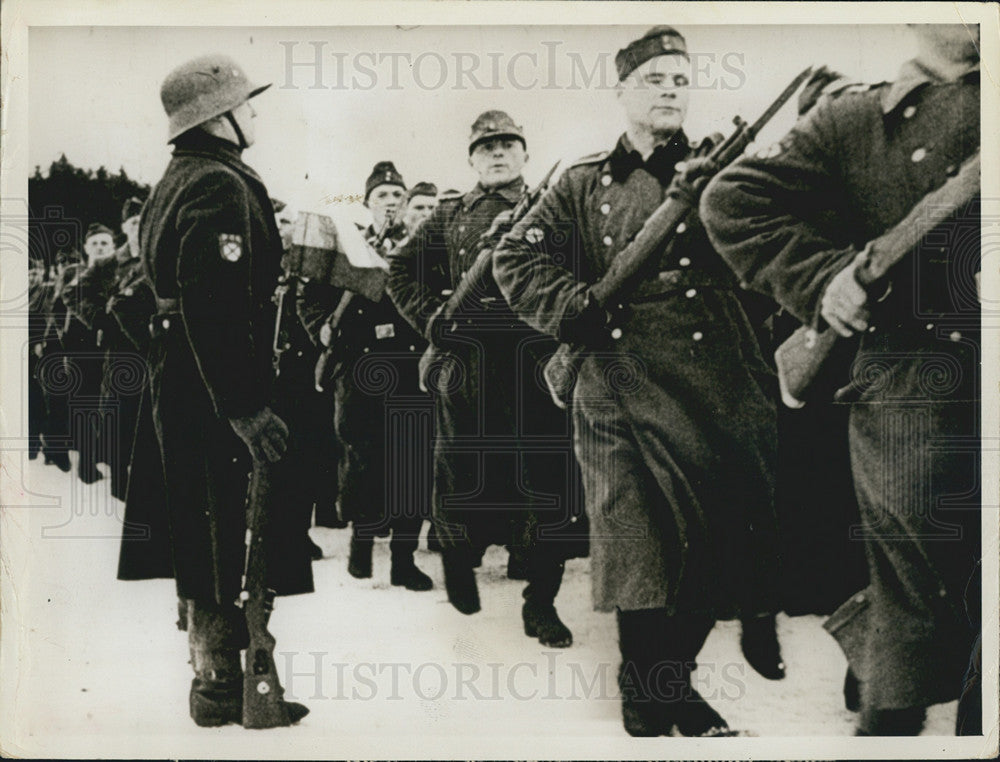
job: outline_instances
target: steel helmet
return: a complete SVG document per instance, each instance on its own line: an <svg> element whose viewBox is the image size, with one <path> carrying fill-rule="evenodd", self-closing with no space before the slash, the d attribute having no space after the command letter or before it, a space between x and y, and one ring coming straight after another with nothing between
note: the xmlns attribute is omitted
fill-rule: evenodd
<svg viewBox="0 0 1000 762"><path fill-rule="evenodd" d="M259 86L250 83L241 67L231 57L220 54L211 54L194 59L175 68L166 78L161 87L160 98L169 120L169 143L187 130L229 111L268 88L270 84Z"/></svg>

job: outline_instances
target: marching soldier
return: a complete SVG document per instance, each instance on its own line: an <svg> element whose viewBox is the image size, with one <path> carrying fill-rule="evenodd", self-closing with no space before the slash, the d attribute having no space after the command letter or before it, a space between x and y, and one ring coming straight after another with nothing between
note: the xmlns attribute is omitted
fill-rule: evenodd
<svg viewBox="0 0 1000 762"><path fill-rule="evenodd" d="M962 208L898 262L872 295L855 275L879 254L880 238L904 218L927 193L943 185L980 146L978 27L962 25L917 25L918 56L903 66L898 81L822 100L781 142L737 163L717 177L702 199L702 216L719 251L750 287L771 295L802 322L817 328L826 323L843 336L861 334L860 349L850 372L844 368L845 400L850 402L849 433L852 466L871 583L838 610L825 625L846 653L852 673L861 681L859 735L917 735L923 725L926 706L958 698L972 640L961 598L979 553L978 388L980 307L976 295L979 266L979 207L975 201Z"/></svg>
<svg viewBox="0 0 1000 762"><path fill-rule="evenodd" d="M562 581L564 560L576 545L550 535L562 525L569 525L579 493L572 455L571 433L566 416L553 407L536 381L540 358L555 348L552 342L519 321L510 311L492 279L473 294L469 304L450 306L449 299L477 258L482 238L499 214L512 210L527 190L520 172L528 158L523 130L503 111L486 111L473 122L468 150L470 163L480 178L474 190L443 201L406 244L390 257L390 292L401 313L428 339L445 351L444 367L432 370L423 381L435 396L434 522L442 553L448 599L461 613L472 614L481 609L474 571L488 545L529 546L522 616L526 634L553 648L572 644L572 633L558 617L554 602ZM454 313L454 320L442 316Z"/></svg>
<svg viewBox="0 0 1000 762"><path fill-rule="evenodd" d="M761 356L755 336L735 294L736 281L709 244L695 213L688 216L626 304L598 304L590 289L665 198L679 164L696 151L682 128L688 105L691 66L684 38L673 28L660 25L617 52L618 96L628 127L612 151L584 158L568 169L534 209L504 237L493 258L493 275L514 311L533 326L556 339L589 349L576 380L572 409L590 522L594 607L601 611L616 611L622 662L619 672L624 728L635 736L669 735L675 727L684 736L729 734L728 725L690 683L697 656L716 620L773 613L777 555L773 501L776 411L769 391L773 377Z"/></svg>
<svg viewBox="0 0 1000 762"><path fill-rule="evenodd" d="M254 111L248 100L267 88L251 85L240 66L226 55L207 55L181 65L167 76L159 94L169 120L169 142L174 144L173 158L149 199L140 224L140 254L156 299L149 359L153 418L161 451L170 537L150 537L154 544L170 543L178 596L186 601L187 631L195 676L190 693L190 714L198 726L246 722L240 650L249 646L248 622L237 606L244 568L248 475L253 463L279 462L286 449L287 427L270 409L274 312L271 301L280 269L281 246L270 199L260 177L242 161L241 152L254 143ZM276 516L269 524L267 537L267 587L279 595L313 591L310 558L302 552L301 526ZM296 722L309 711L299 704L284 703L289 720ZM122 551L143 549L123 543Z"/></svg>
<svg viewBox="0 0 1000 762"><path fill-rule="evenodd" d="M391 583L417 592L433 588L432 580L414 563L420 529L430 501L430 467L418 431L402 434L416 439L397 443L387 429L390 423L386 403L390 397L408 398L419 410L426 396L418 387L417 364L426 343L401 317L386 292L377 303L363 296L312 280L304 285L298 313L314 341L331 352L336 361L326 364L329 373L318 381L323 388L335 390L335 430L343 448L340 484L340 504L344 519L353 522L348 571L357 579L371 578L374 537L390 535ZM406 193L405 182L391 161L377 162L366 182L365 203L372 212L373 222L362 234L371 242L379 242L379 255L386 256L407 231L396 219ZM388 388L381 380L387 372L391 377Z"/></svg>

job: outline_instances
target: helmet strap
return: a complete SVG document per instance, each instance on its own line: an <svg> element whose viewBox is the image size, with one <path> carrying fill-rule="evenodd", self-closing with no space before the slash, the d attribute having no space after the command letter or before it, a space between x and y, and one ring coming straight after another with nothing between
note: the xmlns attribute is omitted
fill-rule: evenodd
<svg viewBox="0 0 1000 762"><path fill-rule="evenodd" d="M239 146L241 150L248 148L248 144L242 131L234 117L232 111L226 111L224 115L232 127L239 141Z"/></svg>

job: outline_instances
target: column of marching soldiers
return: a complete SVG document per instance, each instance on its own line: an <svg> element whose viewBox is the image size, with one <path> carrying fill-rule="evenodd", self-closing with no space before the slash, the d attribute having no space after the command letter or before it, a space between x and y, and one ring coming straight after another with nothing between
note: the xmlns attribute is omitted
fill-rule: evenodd
<svg viewBox="0 0 1000 762"><path fill-rule="evenodd" d="M478 182L466 193L406 182L392 161L376 163L362 196L373 222L358 235L388 263L388 280L374 291L305 271L310 246L296 239L296 218L267 192L239 154L253 142L253 87L233 60L211 55L180 66L162 85L175 158L149 200L129 199L122 210L122 245L113 251L115 232L96 222L85 231L84 258L69 250L31 266L31 456L70 472L69 450L77 451L76 475L87 484L102 479L97 463L109 464L111 494L127 502L119 578L175 577L195 671L190 712L198 725L251 724L242 688L248 627L233 604L241 588L246 473L253 463L280 462L274 482L279 507L268 526L268 588L277 595L312 591L310 561L322 558L309 526L350 527L349 575L370 578L375 538L389 537L392 584L413 591L431 590L434 582L413 560L421 538L441 556L448 599L464 615L481 610L475 570L491 544L508 548L507 577L524 581L523 631L546 647L569 647L573 633L555 610L566 560L590 554L595 609L617 612L623 723L630 735L728 735L734 732L690 682L698 653L717 619L740 619L742 649L750 665L770 680L784 677L774 614L835 613L826 625L849 657L843 696L863 735L917 734L927 706L963 695L959 732L979 732L975 595L964 595L979 555L975 374L979 303L964 312L948 301L950 243L923 259L920 285L905 266L894 269L894 297L876 305L853 271L894 226L978 148L978 60L959 29L917 28L921 56L894 83L863 87L820 69L799 94L800 121L784 140L723 170L703 195L718 140L691 142L682 130L691 72L685 39L671 27L656 27L618 52L619 96L629 128L612 150L586 157L532 189L522 179L531 136L504 111L488 110L473 122L466 150ZM847 404L783 408L769 357L800 324L862 334L874 358L895 364L889 376L857 378ZM628 285L606 286L616 257L669 198L692 207ZM542 370L561 344L585 350L568 397L558 406ZM886 459L885 452L920 448L944 433L965 443L927 465ZM918 376L928 356L951 358L959 379L933 382ZM932 490L969 510L939 514L914 503L911 493ZM893 407L925 415L897 432L881 418ZM308 713L278 694L284 725Z"/></svg>

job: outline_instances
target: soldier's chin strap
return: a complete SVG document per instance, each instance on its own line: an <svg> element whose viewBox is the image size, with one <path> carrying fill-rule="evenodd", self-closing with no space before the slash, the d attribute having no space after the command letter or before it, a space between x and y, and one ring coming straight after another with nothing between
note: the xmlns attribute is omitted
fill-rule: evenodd
<svg viewBox="0 0 1000 762"><path fill-rule="evenodd" d="M231 111L228 111L223 114L233 129L238 139L239 143L238 143L241 150L248 148L248 144L243 133Z"/></svg>

